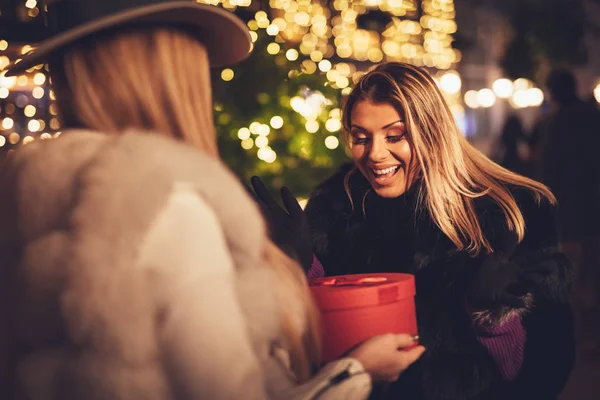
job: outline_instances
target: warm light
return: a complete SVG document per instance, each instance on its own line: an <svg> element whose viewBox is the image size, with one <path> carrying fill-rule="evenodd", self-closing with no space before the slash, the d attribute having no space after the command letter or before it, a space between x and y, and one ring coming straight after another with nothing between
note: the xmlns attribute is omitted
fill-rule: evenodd
<svg viewBox="0 0 600 400"><path fill-rule="evenodd" d="M226 68L221 72L221 76L222 80L227 82L232 80L234 77L234 72L232 69Z"/></svg>
<svg viewBox="0 0 600 400"><path fill-rule="evenodd" d="M0 87L10 89L14 87L17 82L17 77L7 77L5 76L5 72L1 73L0 74Z"/></svg>
<svg viewBox="0 0 600 400"><path fill-rule="evenodd" d="M327 131L332 132L336 132L340 130L342 126L340 119L332 118L326 121L325 127Z"/></svg>
<svg viewBox="0 0 600 400"><path fill-rule="evenodd" d="M44 73L37 73L34 77L34 83L37 85L42 85L45 83L46 79L46 77Z"/></svg>
<svg viewBox="0 0 600 400"><path fill-rule="evenodd" d="M504 78L500 78L493 83L492 88L495 94L499 98L508 98L512 96L513 90L513 83L511 80Z"/></svg>
<svg viewBox="0 0 600 400"><path fill-rule="evenodd" d="M279 129L283 126L284 122L283 118L279 116L273 116L270 121L270 125L275 129Z"/></svg>
<svg viewBox="0 0 600 400"><path fill-rule="evenodd" d="M8 42L5 40L0 40L0 51L5 51L8 47Z"/></svg>
<svg viewBox="0 0 600 400"><path fill-rule="evenodd" d="M250 139L251 134L250 130L247 128L244 127L238 130L238 138L241 140L247 140L249 137Z"/></svg>
<svg viewBox="0 0 600 400"><path fill-rule="evenodd" d="M28 124L28 130L31 132L36 132L40 130L41 126L40 122L37 120L30 120Z"/></svg>
<svg viewBox="0 0 600 400"><path fill-rule="evenodd" d="M250 36L253 43L257 41L258 37L258 34L254 31L249 31Z"/></svg>
<svg viewBox="0 0 600 400"><path fill-rule="evenodd" d="M461 78L457 72L453 71L448 71L441 77L440 82L440 86L443 91L449 94L455 94L459 92L461 88L462 84Z"/></svg>
<svg viewBox="0 0 600 400"><path fill-rule="evenodd" d="M465 93L464 97L464 101L467 106L472 109L476 109L479 108L478 96L478 92L474 90L470 90Z"/></svg>
<svg viewBox="0 0 600 400"><path fill-rule="evenodd" d="M32 9L36 7L37 5L37 0L27 0L25 4L26 7L30 9Z"/></svg>
<svg viewBox="0 0 600 400"><path fill-rule="evenodd" d="M51 119L50 120L50 128L54 130L56 130L60 128L60 125L58 119L54 118L53 118Z"/></svg>
<svg viewBox="0 0 600 400"><path fill-rule="evenodd" d="M8 57L6 56L0 56L0 70L2 70L10 64L10 61Z"/></svg>
<svg viewBox="0 0 600 400"><path fill-rule="evenodd" d="M276 36L279 32L279 28L277 25L273 24L272 24L268 26L266 30L267 34L271 36Z"/></svg>
<svg viewBox="0 0 600 400"><path fill-rule="evenodd" d="M24 45L21 50L21 54L24 54L22 55L29 53L32 49L33 51L33 47L29 45Z"/></svg>
<svg viewBox="0 0 600 400"><path fill-rule="evenodd" d="M246 150L248 150L252 148L254 144L254 142L252 138L247 138L249 139L242 140L241 143L241 147Z"/></svg>
<svg viewBox="0 0 600 400"><path fill-rule="evenodd" d="M267 52L272 55L278 54L280 50L280 45L277 43L274 42L267 45Z"/></svg>
<svg viewBox="0 0 600 400"><path fill-rule="evenodd" d="M18 133L14 132L12 132L9 136L9 143L15 145L13 144L17 144L20 140L20 136Z"/></svg>
<svg viewBox="0 0 600 400"><path fill-rule="evenodd" d="M338 76L335 81L336 81L336 85L340 88L345 88L349 86L349 81L347 77L343 76Z"/></svg>
<svg viewBox="0 0 600 400"><path fill-rule="evenodd" d="M539 106L543 103L544 99L544 95L542 90L538 88L532 88L527 90L529 99L529 102L530 106L538 107Z"/></svg>
<svg viewBox="0 0 600 400"><path fill-rule="evenodd" d="M268 138L265 136L260 136L255 139L255 143L258 148L263 148L267 146L269 142Z"/></svg>
<svg viewBox="0 0 600 400"><path fill-rule="evenodd" d="M30 118L34 116L37 111L34 105L27 105L24 110L25 117L26 116Z"/></svg>
<svg viewBox="0 0 600 400"><path fill-rule="evenodd" d="M3 119L2 124L2 128L6 130L11 129L13 128L14 124L13 118L7 117Z"/></svg>
<svg viewBox="0 0 600 400"><path fill-rule="evenodd" d="M263 136L268 136L270 132L270 128L269 126L265 124L261 124L258 128L258 135Z"/></svg>
<svg viewBox="0 0 600 400"><path fill-rule="evenodd" d="M0 135L0 147L3 147L6 143L6 138L4 136Z"/></svg>
<svg viewBox="0 0 600 400"><path fill-rule="evenodd" d="M44 97L45 92L43 88L41 87L35 87L32 92L33 97L37 99L40 99Z"/></svg>
<svg viewBox="0 0 600 400"><path fill-rule="evenodd" d="M513 93L513 94L510 100L511 105L516 108L524 108L528 106L529 105L529 101L528 97L527 92L526 90L518 90Z"/></svg>
<svg viewBox="0 0 600 400"><path fill-rule="evenodd" d="M327 72L331 70L332 66L331 62L328 60L321 60L318 64L319 69L323 72Z"/></svg>
<svg viewBox="0 0 600 400"><path fill-rule="evenodd" d="M594 90L594 96L597 102L600 103L600 83L599 86L598 84Z"/></svg>
<svg viewBox="0 0 600 400"><path fill-rule="evenodd" d="M45 140L47 139L51 139L52 137L52 135L48 133L42 133L40 136L41 139Z"/></svg>
<svg viewBox="0 0 600 400"><path fill-rule="evenodd" d="M495 104L496 98L492 90L490 89L484 88L486 89L481 89L477 94L477 101L479 105L480 106L486 108L492 107Z"/></svg>
<svg viewBox="0 0 600 400"><path fill-rule="evenodd" d="M27 86L27 85L29 82L29 78L28 78L24 75L22 75L17 78L17 84L20 86Z"/></svg>
<svg viewBox="0 0 600 400"><path fill-rule="evenodd" d="M325 140L325 145L327 148L332 150L337 148L339 145L339 139L335 136L327 136Z"/></svg>
<svg viewBox="0 0 600 400"><path fill-rule="evenodd" d="M308 74L312 74L317 71L317 66L315 62L311 60L305 60L302 62L303 72L304 72Z"/></svg>
<svg viewBox="0 0 600 400"><path fill-rule="evenodd" d="M256 122L252 122L249 127L250 132L253 134L257 135L259 133L259 129L261 125L260 123Z"/></svg>
<svg viewBox="0 0 600 400"><path fill-rule="evenodd" d="M257 153L257 157L262 160L268 163L273 163L276 159L276 154L271 148L267 146L267 147L260 148Z"/></svg>
<svg viewBox="0 0 600 400"><path fill-rule="evenodd" d="M514 87L514 91L525 90L533 87L533 83L527 79L523 78L518 78L518 79L514 81L513 85Z"/></svg>
<svg viewBox="0 0 600 400"><path fill-rule="evenodd" d="M27 137L23 138L22 144L25 145L29 143L34 141L34 138L31 136L25 136Z"/></svg>
<svg viewBox="0 0 600 400"><path fill-rule="evenodd" d="M316 121L314 120L310 120L306 122L305 126L306 130L310 133L316 133L319 129L319 123Z"/></svg>
<svg viewBox="0 0 600 400"><path fill-rule="evenodd" d="M298 51L295 49L288 49L286 53L286 58L291 61L294 61L298 59L299 55Z"/></svg>
<svg viewBox="0 0 600 400"><path fill-rule="evenodd" d="M4 87L1 87L0 90L0 99L5 99L9 96L9 92L10 93L8 89Z"/></svg>

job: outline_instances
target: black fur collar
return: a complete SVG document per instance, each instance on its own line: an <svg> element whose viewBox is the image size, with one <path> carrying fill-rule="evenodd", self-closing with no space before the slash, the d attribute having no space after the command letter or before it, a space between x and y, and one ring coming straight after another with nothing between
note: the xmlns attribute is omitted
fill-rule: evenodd
<svg viewBox="0 0 600 400"><path fill-rule="evenodd" d="M312 229L315 252L328 275L391 271L415 274L418 294L416 299L420 337L428 350L418 363L403 374L395 386L403 399L503 399L502 391L507 387L501 380L490 356L477 340L472 318L465 310L465 297L466 284L484 256L473 257L465 252L457 252L451 242L431 220L419 196L420 189L416 186L398 199L383 199L370 192L368 181L350 164L345 164L332 176L317 188L311 196L306 208L306 214ZM515 188L512 192L526 219L527 235L517 248L517 253L525 253L556 246L557 239L551 206L537 202L529 191ZM482 197L475 204L486 237L498 251L516 246L516 236L509 230L498 206L487 197ZM560 278L550 278L546 286L550 289L543 295L563 301L568 296L569 284L561 282ZM346 191L345 182L349 182L351 202Z"/></svg>

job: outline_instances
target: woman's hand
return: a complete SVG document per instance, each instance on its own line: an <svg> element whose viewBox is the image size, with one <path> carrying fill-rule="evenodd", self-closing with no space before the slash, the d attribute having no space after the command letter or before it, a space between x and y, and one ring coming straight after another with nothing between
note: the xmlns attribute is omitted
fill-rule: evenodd
<svg viewBox="0 0 600 400"><path fill-rule="evenodd" d="M422 345L409 350L401 350L407 347L414 345L415 341L411 335L405 334L385 334L371 338L360 345L347 355L361 362L367 373L369 373L374 381L387 381L392 382L398 379L399 375L418 359L426 349Z"/></svg>
<svg viewBox="0 0 600 400"><path fill-rule="evenodd" d="M311 268L313 258L312 239L309 225L301 207L289 189L285 186L281 188L281 197L285 206L285 210L275 202L259 177L253 176L251 182L253 191L252 193L259 204L264 216L268 223L270 236L273 241L289 256L297 260L306 272Z"/></svg>

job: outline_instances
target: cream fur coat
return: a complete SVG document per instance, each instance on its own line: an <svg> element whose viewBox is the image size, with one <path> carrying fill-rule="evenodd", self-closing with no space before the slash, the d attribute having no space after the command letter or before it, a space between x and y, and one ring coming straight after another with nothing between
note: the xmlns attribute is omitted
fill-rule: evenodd
<svg viewBox="0 0 600 400"><path fill-rule="evenodd" d="M370 380L356 360L344 359L324 367L312 380L299 387L287 370L281 352L273 350L280 337L279 316L272 289L274 278L260 261L266 230L259 212L242 187L223 165L187 146L157 136L131 132L118 137L83 131L70 131L56 140L32 143L17 151L0 169L0 319L0 398L37 400L90 400L161 399L366 398L370 390ZM345 371L350 377L335 385L330 380Z"/></svg>

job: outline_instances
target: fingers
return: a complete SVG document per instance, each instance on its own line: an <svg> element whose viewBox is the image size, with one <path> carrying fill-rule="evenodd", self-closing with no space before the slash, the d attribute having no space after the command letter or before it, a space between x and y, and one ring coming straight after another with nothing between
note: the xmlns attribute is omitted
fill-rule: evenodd
<svg viewBox="0 0 600 400"><path fill-rule="evenodd" d="M281 188L281 196L284 204L286 208L290 215L294 218L298 218L303 215L303 211L300 205L293 194L286 186Z"/></svg>
<svg viewBox="0 0 600 400"><path fill-rule="evenodd" d="M397 348L400 349L408 347L414 345L416 342L415 338L417 339L419 338L412 335L406 334L394 334Z"/></svg>
<svg viewBox="0 0 600 400"><path fill-rule="evenodd" d="M275 200L272 198L264 184L258 176L253 176L250 181L253 188L259 200L263 202L270 208L274 208L279 207Z"/></svg>
<svg viewBox="0 0 600 400"><path fill-rule="evenodd" d="M418 360L422 355L425 351L425 347L421 346L418 346L410 350L403 352L403 357L407 367L409 366Z"/></svg>

